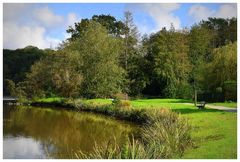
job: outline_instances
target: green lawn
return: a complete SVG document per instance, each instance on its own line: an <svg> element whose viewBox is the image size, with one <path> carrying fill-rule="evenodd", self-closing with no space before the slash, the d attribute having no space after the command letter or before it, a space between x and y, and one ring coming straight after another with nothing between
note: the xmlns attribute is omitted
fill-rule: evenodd
<svg viewBox="0 0 240 162"><path fill-rule="evenodd" d="M233 159L237 158L237 113L233 112L225 112L217 110L211 109L199 110L193 106L184 104L184 102L190 102L186 100L174 99L142 99L140 100L135 100L131 101L132 105L136 108L167 108L171 109L176 112L181 113L184 117L188 118L193 128L192 135L195 144L194 148L186 151L183 158L210 159ZM99 99L93 99L91 100L87 100L93 103L98 103L111 104L111 100Z"/></svg>
<svg viewBox="0 0 240 162"><path fill-rule="evenodd" d="M228 102L230 103L226 102L222 102L224 103L210 103L210 105L221 106L235 108L237 108L237 103L235 102Z"/></svg>

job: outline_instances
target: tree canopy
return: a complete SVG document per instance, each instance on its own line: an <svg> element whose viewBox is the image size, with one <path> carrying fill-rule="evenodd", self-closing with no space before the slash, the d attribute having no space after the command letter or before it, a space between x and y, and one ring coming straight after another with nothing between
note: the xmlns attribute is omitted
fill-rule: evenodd
<svg viewBox="0 0 240 162"><path fill-rule="evenodd" d="M71 38L64 42L58 50L54 51L49 49L43 50L30 46L23 49L11 50L4 50L4 92L11 91L13 95L20 94L29 98L49 96L76 97L85 97L89 98L102 97L112 97L118 93L124 93L132 96L139 95L144 95L179 98L192 98L194 91L198 91L215 93L218 92L225 93L229 85L237 82L237 18L228 19L216 18L211 18L194 25L189 29L177 30L173 26L168 30L164 28L157 32L140 38L136 25L130 12L125 12L123 21L118 20L110 15L93 15L91 19L82 19L81 22L76 22L74 26L67 29L67 32L71 34Z"/></svg>
<svg viewBox="0 0 240 162"><path fill-rule="evenodd" d="M118 37L124 33L125 27L122 21L117 21L114 16L109 15L105 15L101 14L103 15L93 15L91 19L83 19L79 22L76 22L74 25L74 27L70 26L67 30L68 31L66 32L71 34L71 36L69 40L73 40L77 38L81 37L81 36L87 29L91 23L91 21L94 21L99 23L104 27L106 28L108 33L113 35L114 36Z"/></svg>

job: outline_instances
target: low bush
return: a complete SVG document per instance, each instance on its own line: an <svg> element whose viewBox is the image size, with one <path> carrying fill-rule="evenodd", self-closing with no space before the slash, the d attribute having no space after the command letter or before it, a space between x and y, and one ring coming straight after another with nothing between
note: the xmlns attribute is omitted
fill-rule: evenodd
<svg viewBox="0 0 240 162"><path fill-rule="evenodd" d="M121 100L125 100L126 98L127 96L128 98L127 94L121 93L117 93L112 97L117 98Z"/></svg>
<svg viewBox="0 0 240 162"><path fill-rule="evenodd" d="M112 105L113 105L118 108L130 108L131 106L131 102L128 100L121 100L117 98L112 101Z"/></svg>
<svg viewBox="0 0 240 162"><path fill-rule="evenodd" d="M117 107L121 104L121 100L118 98L116 98L112 100L112 105L116 106Z"/></svg>
<svg viewBox="0 0 240 162"><path fill-rule="evenodd" d="M122 108L127 108L131 107L131 102L128 100L121 100L120 105L118 105Z"/></svg>

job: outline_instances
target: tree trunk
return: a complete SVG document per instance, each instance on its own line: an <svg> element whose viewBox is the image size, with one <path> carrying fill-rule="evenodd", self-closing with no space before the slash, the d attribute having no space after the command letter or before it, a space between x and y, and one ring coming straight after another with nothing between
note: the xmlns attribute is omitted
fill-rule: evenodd
<svg viewBox="0 0 240 162"><path fill-rule="evenodd" d="M128 95L129 94L125 93L125 100L128 100Z"/></svg>
<svg viewBox="0 0 240 162"><path fill-rule="evenodd" d="M197 106L197 91L195 87L194 90L194 105Z"/></svg>

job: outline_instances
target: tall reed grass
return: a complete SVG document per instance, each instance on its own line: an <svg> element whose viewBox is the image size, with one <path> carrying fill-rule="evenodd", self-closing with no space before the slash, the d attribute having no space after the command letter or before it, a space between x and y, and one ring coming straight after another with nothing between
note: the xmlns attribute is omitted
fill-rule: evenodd
<svg viewBox="0 0 240 162"><path fill-rule="evenodd" d="M182 118L180 115L173 112L165 109L159 110L151 110L146 112L146 116L148 119L145 124L144 123L140 132L140 139L135 139L134 137L130 137L123 145L119 145L116 141L112 143L110 142L103 146L95 146L94 151L88 154L80 152L75 153L76 158L87 159L162 159L177 158L181 158L185 150L192 145L190 134L190 130L191 128L186 119Z"/></svg>

